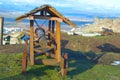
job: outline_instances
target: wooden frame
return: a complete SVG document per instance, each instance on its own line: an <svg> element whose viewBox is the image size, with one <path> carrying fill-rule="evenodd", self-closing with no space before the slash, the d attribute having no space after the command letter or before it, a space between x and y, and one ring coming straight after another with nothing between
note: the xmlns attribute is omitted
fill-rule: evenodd
<svg viewBox="0 0 120 80"><path fill-rule="evenodd" d="M61 69L61 71L60 71L62 75L63 76L67 74L67 66L68 68L67 61L68 57L67 54L64 54L64 56L61 55L61 27L60 23L63 22L68 23L66 24L73 26L73 27L77 26L68 19L63 16L52 7L48 5L44 5L39 8L36 8L28 13L24 15L17 18L16 19L17 22L22 20L28 17L29 17L30 21L30 50L27 43L27 40L26 43L26 50L23 54L22 67L22 72L25 73L26 71L26 69L27 65L26 67L27 61L26 63L27 59L31 65L39 64L50 65L56 65L60 67ZM35 32L34 31L34 20L36 19L49 20L48 26L47 39L48 39L47 42L47 48L49 48L44 51L36 49L35 50L36 45L39 46L39 43L36 43L34 37ZM35 58L42 55L45 55L51 57L51 59L37 59ZM39 14L35 14L38 12L39 12ZM56 28L56 32L55 30ZM28 57L30 58L27 58Z"/></svg>

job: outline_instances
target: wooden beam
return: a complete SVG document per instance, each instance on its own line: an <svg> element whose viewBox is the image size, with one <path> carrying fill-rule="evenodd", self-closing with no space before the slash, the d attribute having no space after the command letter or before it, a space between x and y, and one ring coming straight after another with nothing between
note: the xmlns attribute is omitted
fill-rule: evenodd
<svg viewBox="0 0 120 80"><path fill-rule="evenodd" d="M4 20L3 22L3 17L0 17L0 45L3 45L3 24Z"/></svg>
<svg viewBox="0 0 120 80"><path fill-rule="evenodd" d="M51 25L52 23L51 22L53 21L49 20L49 22L48 31L51 32ZM48 38L50 41L50 33L48 33Z"/></svg>
<svg viewBox="0 0 120 80"><path fill-rule="evenodd" d="M42 10L40 13L43 17L44 14Z"/></svg>
<svg viewBox="0 0 120 80"><path fill-rule="evenodd" d="M45 59L41 60L43 59L37 59L39 60L35 60L35 64L40 64L49 65L53 66L58 65L58 61L57 63L56 59Z"/></svg>
<svg viewBox="0 0 120 80"><path fill-rule="evenodd" d="M16 19L16 22L19 22L25 19L27 19L28 16L22 16L24 17L20 17Z"/></svg>
<svg viewBox="0 0 120 80"><path fill-rule="evenodd" d="M60 33L61 29L60 26L60 22L56 21L56 41L57 45L56 56L57 61L60 62L61 56L61 41L60 43L61 37L61 31Z"/></svg>
<svg viewBox="0 0 120 80"><path fill-rule="evenodd" d="M61 22L62 22L62 19L57 17L44 16L38 15L34 15L35 20L36 19L40 19L51 20L55 20Z"/></svg>
<svg viewBox="0 0 120 80"><path fill-rule="evenodd" d="M33 16L30 16L30 61L31 65L34 65L34 23L33 18L34 20Z"/></svg>
<svg viewBox="0 0 120 80"><path fill-rule="evenodd" d="M52 46L51 45L50 41L51 37L50 33L48 33L48 44L47 42L48 46ZM48 32L51 32L51 20L49 20L48 27Z"/></svg>

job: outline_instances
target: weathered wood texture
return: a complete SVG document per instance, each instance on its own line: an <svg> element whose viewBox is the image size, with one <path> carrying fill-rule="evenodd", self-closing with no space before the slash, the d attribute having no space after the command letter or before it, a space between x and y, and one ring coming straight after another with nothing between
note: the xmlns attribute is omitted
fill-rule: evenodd
<svg viewBox="0 0 120 80"><path fill-rule="evenodd" d="M23 15L17 18L16 19L17 22L22 20L30 16L31 15L36 14L34 13L40 12L40 15L38 16L34 16L37 18L51 20L57 20L61 22L61 20L65 23L73 27L76 27L76 25L67 18L58 12L56 9L49 5L43 5L38 8L36 8L30 11L30 12ZM50 16L50 17L49 18L49 16Z"/></svg>
<svg viewBox="0 0 120 80"><path fill-rule="evenodd" d="M60 62L61 54L61 41L60 43L61 38L61 34L60 30L61 32L60 23L59 21L56 21L56 41L57 45L56 56L57 61Z"/></svg>
<svg viewBox="0 0 120 80"><path fill-rule="evenodd" d="M36 19L40 19L49 20L56 20L60 22L62 22L62 19L57 17L54 17L50 16L52 17L48 16L44 16L38 15L34 15L35 20Z"/></svg>
<svg viewBox="0 0 120 80"><path fill-rule="evenodd" d="M30 16L30 64L33 65L34 65L34 23L33 18L34 17Z"/></svg>
<svg viewBox="0 0 120 80"><path fill-rule="evenodd" d="M36 8L32 10L28 13L17 18L16 19L17 22L22 20L28 17L29 17L30 21L30 60L29 60L31 65L37 64L52 65L58 65L60 66L62 75L66 74L67 72L67 58L61 56L61 29L60 22L63 22L73 27L76 27L76 25L62 15L52 7L49 5L44 5L37 8ZM44 51L43 52L42 48L44 44L40 44L40 45L36 43L35 43L34 39L35 35L34 30L34 23L35 19L42 19L49 20L48 27L47 36L46 40L47 38L47 45ZM51 59L35 60L40 57L36 57L42 55L44 55L43 54L49 57L53 58L55 59ZM40 48L39 50L38 48L34 49L35 46L39 46ZM25 71L25 67L23 65L23 71ZM35 14L37 13L39 12L39 14ZM55 33L55 29L56 27L56 31Z"/></svg>
<svg viewBox="0 0 120 80"><path fill-rule="evenodd" d="M58 61L57 63L56 59L38 59L40 60L35 60L35 64L39 64L50 65L54 65L52 66L58 65Z"/></svg>

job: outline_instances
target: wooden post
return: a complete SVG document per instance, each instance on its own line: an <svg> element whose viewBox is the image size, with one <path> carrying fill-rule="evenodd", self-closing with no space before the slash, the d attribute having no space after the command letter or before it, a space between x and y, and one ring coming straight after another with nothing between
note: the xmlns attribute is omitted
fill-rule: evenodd
<svg viewBox="0 0 120 80"><path fill-rule="evenodd" d="M56 41L57 45L56 56L57 61L60 62L61 52L61 41L60 43L61 38L60 35L61 37L60 33L61 35L60 30L61 32L60 23L59 21L56 21Z"/></svg>
<svg viewBox="0 0 120 80"><path fill-rule="evenodd" d="M51 22L53 21L49 20L49 26L48 30L51 31Z"/></svg>
<svg viewBox="0 0 120 80"><path fill-rule="evenodd" d="M0 17L0 45L3 45L3 17Z"/></svg>
<svg viewBox="0 0 120 80"><path fill-rule="evenodd" d="M30 64L33 65L34 65L34 23L33 18L34 20L33 16L30 16Z"/></svg>
<svg viewBox="0 0 120 80"><path fill-rule="evenodd" d="M40 14L43 16L44 14L42 10Z"/></svg>
<svg viewBox="0 0 120 80"><path fill-rule="evenodd" d="M48 33L48 46L51 46L50 40L51 38L50 33ZM51 32L51 20L49 20L49 22L48 31Z"/></svg>
<svg viewBox="0 0 120 80"><path fill-rule="evenodd" d="M54 33L55 21L52 21L52 33Z"/></svg>

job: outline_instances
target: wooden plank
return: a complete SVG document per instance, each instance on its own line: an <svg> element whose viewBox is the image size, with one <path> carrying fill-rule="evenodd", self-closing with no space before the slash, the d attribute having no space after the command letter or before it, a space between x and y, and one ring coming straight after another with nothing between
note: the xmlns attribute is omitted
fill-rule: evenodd
<svg viewBox="0 0 120 80"><path fill-rule="evenodd" d="M35 64L40 64L49 65L53 66L58 65L58 61L57 63L56 59L45 59L41 60L43 59L37 59L39 60L35 60Z"/></svg>
<svg viewBox="0 0 120 80"><path fill-rule="evenodd" d="M46 56L53 58L55 58L55 54L51 53L45 53Z"/></svg>
<svg viewBox="0 0 120 80"><path fill-rule="evenodd" d="M0 45L3 45L3 17L0 17Z"/></svg>
<svg viewBox="0 0 120 80"><path fill-rule="evenodd" d="M61 56L61 41L60 43L61 38L61 34L60 30L61 32L60 23L59 21L56 21L56 41L57 45L56 56L57 61L60 62Z"/></svg>
<svg viewBox="0 0 120 80"><path fill-rule="evenodd" d="M35 20L36 19L40 19L51 20L56 20L60 22L62 22L62 19L57 17L44 16L38 15L34 15Z"/></svg>
<svg viewBox="0 0 120 80"><path fill-rule="evenodd" d="M34 65L34 25L33 16L30 16L30 64L33 65Z"/></svg>
<svg viewBox="0 0 120 80"><path fill-rule="evenodd" d="M27 18L28 16L27 15L16 19L16 22L19 22Z"/></svg>
<svg viewBox="0 0 120 80"><path fill-rule="evenodd" d="M38 49L34 49L35 52L39 53L43 52L42 51Z"/></svg>

